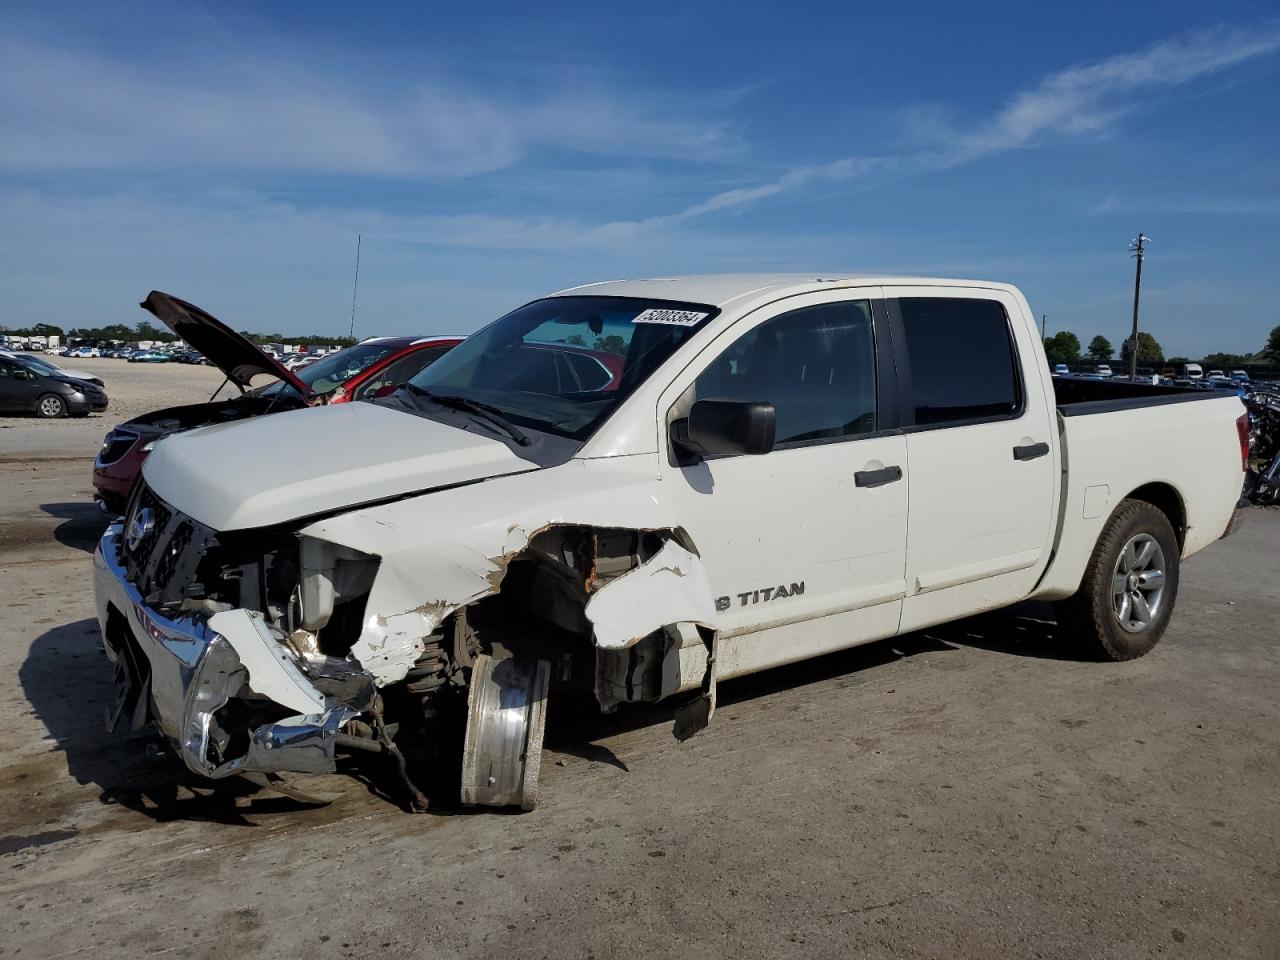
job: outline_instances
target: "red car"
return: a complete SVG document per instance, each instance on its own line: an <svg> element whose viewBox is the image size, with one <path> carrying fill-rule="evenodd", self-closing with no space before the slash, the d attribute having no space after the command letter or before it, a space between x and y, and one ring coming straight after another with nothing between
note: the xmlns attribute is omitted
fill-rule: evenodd
<svg viewBox="0 0 1280 960"><path fill-rule="evenodd" d="M141 304L220 370L242 393L234 399L169 408L149 413L117 426L107 434L92 469L96 500L108 515L122 515L146 457L157 441L171 433L319 404L343 403L389 394L463 340L459 337L396 337L371 339L326 356L292 372L268 354L196 306L155 290ZM265 375L276 379L249 390L251 379Z"/></svg>

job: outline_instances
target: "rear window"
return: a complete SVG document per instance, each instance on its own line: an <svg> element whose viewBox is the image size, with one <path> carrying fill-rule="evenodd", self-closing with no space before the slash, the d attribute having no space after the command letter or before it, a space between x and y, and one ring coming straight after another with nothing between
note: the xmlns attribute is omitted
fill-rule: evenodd
<svg viewBox="0 0 1280 960"><path fill-rule="evenodd" d="M1015 417L1022 409L1022 393L1016 354L1007 317L1001 304L994 300L959 298L902 298L898 302L903 324L911 377L911 399L916 426L934 426Z"/></svg>

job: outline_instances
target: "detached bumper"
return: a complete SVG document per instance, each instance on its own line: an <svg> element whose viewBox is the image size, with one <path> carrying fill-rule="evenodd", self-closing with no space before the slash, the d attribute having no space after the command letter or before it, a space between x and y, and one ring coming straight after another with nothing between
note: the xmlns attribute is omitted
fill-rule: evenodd
<svg viewBox="0 0 1280 960"><path fill-rule="evenodd" d="M117 560L122 525L110 525L94 555L94 581L97 612L106 654L114 666L118 700L107 724L114 729L135 729L153 723L172 743L188 768L205 777L220 778L243 772L332 772L335 768L335 748L338 731L360 712L359 704L339 702L322 693L303 670L295 654L278 640L259 613L243 610L171 618L148 608Z"/></svg>

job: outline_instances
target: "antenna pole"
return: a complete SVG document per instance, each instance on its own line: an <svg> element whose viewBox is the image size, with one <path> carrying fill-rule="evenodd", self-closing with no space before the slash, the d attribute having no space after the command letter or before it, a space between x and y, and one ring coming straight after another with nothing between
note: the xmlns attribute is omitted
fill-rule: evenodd
<svg viewBox="0 0 1280 960"><path fill-rule="evenodd" d="M358 289L358 281L360 258L362 235L358 233L357 240L357 247L353 285L353 294L351 318L349 333L349 339L354 339L354 327L356 315L356 304Z"/></svg>
<svg viewBox="0 0 1280 960"><path fill-rule="evenodd" d="M1145 255L1145 245L1151 239L1141 232L1130 244L1130 248L1136 260L1136 268L1132 324L1131 347L1129 365L1129 377L1131 382L1136 382L1136 375L1139 344L1139 307L1142 272Z"/></svg>

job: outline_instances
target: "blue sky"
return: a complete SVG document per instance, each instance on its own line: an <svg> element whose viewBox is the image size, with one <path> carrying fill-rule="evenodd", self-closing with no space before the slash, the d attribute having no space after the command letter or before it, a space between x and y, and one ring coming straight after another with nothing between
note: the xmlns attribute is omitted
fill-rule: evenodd
<svg viewBox="0 0 1280 960"><path fill-rule="evenodd" d="M403 9L353 4L0 4L0 324L136 322L138 300L155 287L196 302L238 328L343 333L349 325L355 234L363 234L357 334L470 331L525 300L575 283L619 277L750 270L885 271L998 279L1018 283L1055 330L1121 340L1128 328L1133 276L1125 245L1140 229L1154 238L1145 270L1143 322L1171 354L1257 350L1280 319L1280 25L1273 2L1210 5L1169 0L1161 4L786 4L405 4Z"/></svg>

